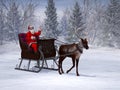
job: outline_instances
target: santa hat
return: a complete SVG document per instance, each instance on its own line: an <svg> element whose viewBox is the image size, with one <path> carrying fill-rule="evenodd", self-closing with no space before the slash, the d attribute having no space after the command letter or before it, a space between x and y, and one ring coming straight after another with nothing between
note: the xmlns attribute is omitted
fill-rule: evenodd
<svg viewBox="0 0 120 90"><path fill-rule="evenodd" d="M28 30L30 30L34 29L34 27L30 25L28 26Z"/></svg>

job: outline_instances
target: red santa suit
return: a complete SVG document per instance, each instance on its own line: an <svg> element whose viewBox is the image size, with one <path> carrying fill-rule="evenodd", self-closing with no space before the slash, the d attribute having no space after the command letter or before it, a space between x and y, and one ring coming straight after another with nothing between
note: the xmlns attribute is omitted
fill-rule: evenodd
<svg viewBox="0 0 120 90"><path fill-rule="evenodd" d="M28 43L29 47L32 47L35 53L36 52L38 51L37 43L37 41L36 37L40 37L38 36L42 33L40 32L42 31L34 32L34 29L33 31L29 30L27 33L26 39L27 41L27 45Z"/></svg>

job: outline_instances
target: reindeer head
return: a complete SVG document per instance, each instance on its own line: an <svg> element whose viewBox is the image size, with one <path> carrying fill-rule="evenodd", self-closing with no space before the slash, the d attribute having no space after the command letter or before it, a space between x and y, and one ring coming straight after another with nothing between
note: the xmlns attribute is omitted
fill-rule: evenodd
<svg viewBox="0 0 120 90"><path fill-rule="evenodd" d="M89 49L88 42L86 38L84 39L81 38L81 43L82 41L83 46L85 49Z"/></svg>

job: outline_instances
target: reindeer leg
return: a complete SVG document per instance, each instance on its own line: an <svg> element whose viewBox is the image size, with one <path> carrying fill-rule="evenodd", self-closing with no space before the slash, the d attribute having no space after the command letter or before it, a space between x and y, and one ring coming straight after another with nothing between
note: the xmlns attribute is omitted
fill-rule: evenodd
<svg viewBox="0 0 120 90"><path fill-rule="evenodd" d="M66 73L69 73L75 66L75 60L76 59L72 58L73 65L69 70L68 69Z"/></svg>
<svg viewBox="0 0 120 90"><path fill-rule="evenodd" d="M76 59L76 72L77 76L80 76L78 72L78 67L79 59Z"/></svg>
<svg viewBox="0 0 120 90"><path fill-rule="evenodd" d="M61 72L64 73L62 66L62 64L63 60L67 57L62 57L61 64Z"/></svg>
<svg viewBox="0 0 120 90"><path fill-rule="evenodd" d="M62 66L62 61L61 64L61 72L64 73Z"/></svg>
<svg viewBox="0 0 120 90"><path fill-rule="evenodd" d="M59 68L58 68L59 70L59 74L65 73L64 72L62 68L62 63L65 58L66 57L60 57L59 62Z"/></svg>
<svg viewBox="0 0 120 90"><path fill-rule="evenodd" d="M59 60L58 71L60 75L61 73L61 58L60 56Z"/></svg>

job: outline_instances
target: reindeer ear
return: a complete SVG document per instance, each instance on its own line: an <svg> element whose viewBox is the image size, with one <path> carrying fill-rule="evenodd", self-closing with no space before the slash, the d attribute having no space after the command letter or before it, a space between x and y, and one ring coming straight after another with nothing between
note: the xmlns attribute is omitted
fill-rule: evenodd
<svg viewBox="0 0 120 90"><path fill-rule="evenodd" d="M82 37L81 39L80 37L81 41L83 41Z"/></svg>
<svg viewBox="0 0 120 90"><path fill-rule="evenodd" d="M87 41L87 38L85 38L85 41Z"/></svg>

